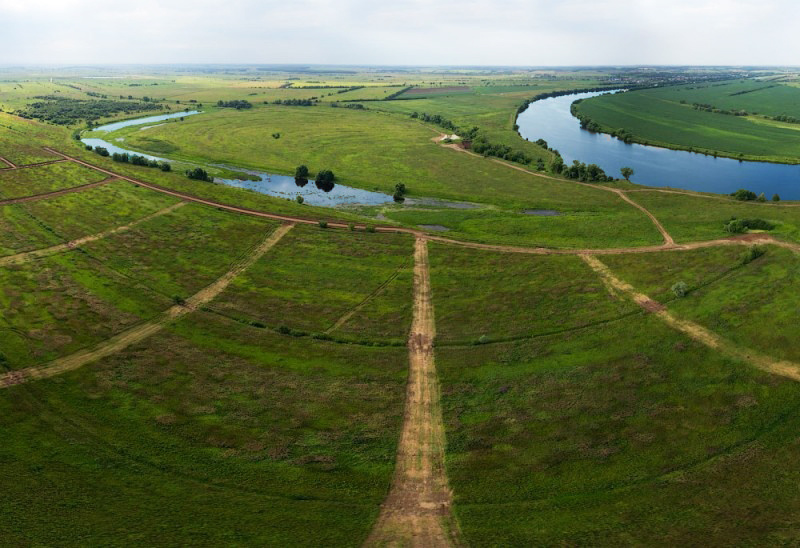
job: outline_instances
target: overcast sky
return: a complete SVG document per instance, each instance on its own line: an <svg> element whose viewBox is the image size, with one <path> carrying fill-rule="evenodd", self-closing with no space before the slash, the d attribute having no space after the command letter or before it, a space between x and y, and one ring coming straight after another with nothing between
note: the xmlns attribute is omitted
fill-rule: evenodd
<svg viewBox="0 0 800 548"><path fill-rule="evenodd" d="M800 65L800 3L795 0L399 0L79 0L0 0L0 64L173 63L276 63L474 65L741 64Z"/></svg>

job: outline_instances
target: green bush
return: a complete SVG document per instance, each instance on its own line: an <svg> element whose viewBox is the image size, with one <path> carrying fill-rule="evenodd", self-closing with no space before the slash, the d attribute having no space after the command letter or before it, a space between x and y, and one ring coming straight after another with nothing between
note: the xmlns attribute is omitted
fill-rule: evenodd
<svg viewBox="0 0 800 548"><path fill-rule="evenodd" d="M766 253L766 248L762 246L751 246L741 255L740 260L741 265L745 265L760 257Z"/></svg>
<svg viewBox="0 0 800 548"><path fill-rule="evenodd" d="M735 234L739 233L743 233L750 229L759 230L771 230L775 228L774 224L763 219L755 218L757 219L733 219L724 226L724 231Z"/></svg>
<svg viewBox="0 0 800 548"><path fill-rule="evenodd" d="M323 229L328 227L328 225L327 221L321 220L318 223L320 228L324 228Z"/></svg>
<svg viewBox="0 0 800 548"><path fill-rule="evenodd" d="M688 292L688 286L684 281L680 281L671 286L671 290L675 295L677 297L681 298L685 296Z"/></svg>
<svg viewBox="0 0 800 548"><path fill-rule="evenodd" d="M757 195L753 192L749 190L744 189L740 189L735 192L730 194L737 200L742 201L752 201L757 199Z"/></svg>

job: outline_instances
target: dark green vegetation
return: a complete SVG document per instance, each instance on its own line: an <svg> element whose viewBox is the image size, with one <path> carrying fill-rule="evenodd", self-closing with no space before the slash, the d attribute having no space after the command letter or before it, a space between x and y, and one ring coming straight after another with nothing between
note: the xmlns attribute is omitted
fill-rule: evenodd
<svg viewBox="0 0 800 548"><path fill-rule="evenodd" d="M799 163L800 127L791 121L800 117L800 87L780 82L756 80L731 80L716 83L669 86L601 96L582 101L574 107L584 126L596 131L611 133L628 142L636 142L737 158L792 163Z"/></svg>
<svg viewBox="0 0 800 548"><path fill-rule="evenodd" d="M30 104L27 108L14 113L19 116L62 125L69 125L81 122L93 123L99 119L123 113L129 116L160 109L162 106L148 102L120 101L101 99L80 100L49 95L36 97L37 101Z"/></svg>
<svg viewBox="0 0 800 548"><path fill-rule="evenodd" d="M577 255L579 251L661 245L665 240L647 214L611 190L620 190L655 216L678 243L716 240L733 236L800 242L800 208L742 192L739 197L663 192L605 179L585 165L569 180L552 168L559 158L544 142L524 142L513 128L516 111L534 96L636 81L672 82L670 75L622 71L364 72L313 74L259 71L209 72L89 81L31 77L20 90L0 82L4 110L25 109L35 94L158 106L165 112L207 104L204 114L148 128L133 125L103 138L176 160L171 172L89 151L71 134L85 122L60 127L0 113L0 156L17 165L56 160L45 145L123 175L211 201L304 219L206 305L186 310L194 295L221 279L279 227L279 222L190 202L123 180L44 199L0 206L0 376L106 344L110 338L176 308L189 313L140 342L52 379L0 388L0 540L9 545L363 545L389 491L406 403L409 334L414 308L414 235L381 231L386 225L429 226L444 238L567 251L572 255L522 254L428 242L435 334L434 349L447 441L447 472L463 540L466 545L658 545L711 544L791 545L800 542L796 432L800 426L800 384L726 357L678 332L610 286ZM598 256L613 273L662 305L678 319L690 320L748 352L800 363L795 346L799 259L792 250L762 243ZM732 74L712 71L682 86L681 112L753 125L754 111L789 122L784 84L715 81ZM211 164L227 164L388 193L396 202L374 207L322 208L209 182L224 169ZM21 168L0 163L0 200L70 189L107 178L107 174L68 162ZM446 131L473 143L472 154L456 142L433 142ZM622 95L669 94L672 86ZM9 255L64 247L9 261ZM747 117L721 113L746 108Z"/></svg>

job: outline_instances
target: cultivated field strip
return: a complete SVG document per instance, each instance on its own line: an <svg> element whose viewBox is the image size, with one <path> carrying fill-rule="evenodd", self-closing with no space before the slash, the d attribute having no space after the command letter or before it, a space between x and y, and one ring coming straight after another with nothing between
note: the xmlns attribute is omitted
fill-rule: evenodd
<svg viewBox="0 0 800 548"><path fill-rule="evenodd" d="M248 255L236 263L224 274L214 282L187 299L184 303L174 305L157 318L140 324L124 331L95 346L45 364L7 373L0 376L0 389L30 381L56 376L79 368L87 364L114 354L159 332L170 323L196 310L214 298L227 288L233 279L252 265L279 241L294 225L285 223L273 231Z"/></svg>
<svg viewBox="0 0 800 548"><path fill-rule="evenodd" d="M740 347L696 323L688 320L681 319L671 313L661 304L642 293L636 291L634 287L619 278L603 263L596 256L582 255L580 256L593 270L599 274L610 290L618 291L626 295L643 308L658 317L668 325L710 348L730 357L750 364L761 370L800 382L800 364L784 360L777 360L758 352Z"/></svg>
<svg viewBox="0 0 800 548"><path fill-rule="evenodd" d="M106 184L120 179L115 176L110 176L103 180L74 187L28 196L0 200L0 206L36 201L55 197L71 193L78 192Z"/></svg>
<svg viewBox="0 0 800 548"><path fill-rule="evenodd" d="M23 264L36 259L63 252L72 250L84 244L89 243L119 233L127 231L147 221L172 212L186 204L186 202L179 202L174 204L132 222L126 225L119 226L102 232L82 237L71 241L46 248L25 252L3 257L0 257L0 266L5 266L15 264Z"/></svg>
<svg viewBox="0 0 800 548"><path fill-rule="evenodd" d="M451 513L452 496L448 483L445 467L445 435L440 404L440 393L435 367L433 343L435 335L435 324L431 293L427 241L419 236L415 241L414 290L414 306L412 326L408 341L409 357L409 374L404 422L396 458L394 478L390 492L382 507L380 515L366 544L370 546L409 546L428 547L449 546L457 542L455 521Z"/></svg>

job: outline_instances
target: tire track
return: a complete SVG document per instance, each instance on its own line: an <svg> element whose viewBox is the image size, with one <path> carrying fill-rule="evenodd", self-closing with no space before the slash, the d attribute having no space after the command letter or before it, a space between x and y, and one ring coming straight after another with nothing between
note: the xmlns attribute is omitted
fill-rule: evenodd
<svg viewBox="0 0 800 548"><path fill-rule="evenodd" d="M14 255L0 257L0 267L15 264L23 264L34 260L40 258L59 253L73 250L81 245L101 239L117 233L128 231L138 225L158 217L169 213L185 205L187 202L179 202L174 204L132 222L128 224L113 228L106 231L86 236L61 244L42 249L19 253Z"/></svg>
<svg viewBox="0 0 800 548"><path fill-rule="evenodd" d="M452 495L448 485L444 461L445 436L440 403L440 395L434 360L433 342L435 335L435 324L431 295L427 243L422 236L415 241L414 290L414 315L408 342L409 356L409 374L404 422L397 452L395 470L392 486L371 534L366 542L367 546L397 546L440 547L457 544L457 527L451 512Z"/></svg>
<svg viewBox="0 0 800 548"><path fill-rule="evenodd" d="M800 382L800 364L785 360L778 360L756 351L741 347L694 322L679 318L670 312L661 304L642 293L636 291L634 287L615 276L610 269L595 256L581 255L582 259L600 276L607 287L612 288L626 295L640 306L658 317L672 328L685 334L704 345L729 357L748 363L761 370Z"/></svg>
<svg viewBox="0 0 800 548"><path fill-rule="evenodd" d="M271 248L292 228L293 224L286 224L279 227L269 234L264 241L245 257L233 265L231 269L211 284L190 297L182 304L174 305L158 317L130 328L92 347L41 365L14 371L0 375L0 389L30 381L52 377L77 369L87 364L112 355L159 332L170 323L196 310L220 294L231 282L236 277L252 265Z"/></svg>
<svg viewBox="0 0 800 548"><path fill-rule="evenodd" d="M360 302L341 317L329 328L323 333L328 334L340 328L353 316L364 308L367 304L381 293L392 281L396 279L400 272L408 266L407 262L404 262L401 266L396 269L390 276Z"/></svg>

